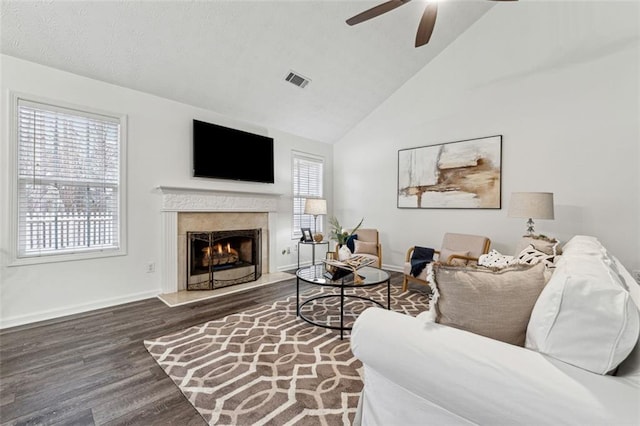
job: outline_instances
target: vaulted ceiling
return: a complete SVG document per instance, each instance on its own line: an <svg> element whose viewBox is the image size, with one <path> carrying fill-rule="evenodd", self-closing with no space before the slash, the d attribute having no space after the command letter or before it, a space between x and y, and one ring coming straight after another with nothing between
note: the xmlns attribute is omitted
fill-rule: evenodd
<svg viewBox="0 0 640 426"><path fill-rule="evenodd" d="M512 7L510 2L497 4L486 0L449 0L440 2L436 25L429 45L414 48L415 34L425 3L413 1L379 17L352 27L345 23L346 19L383 1L279 0L237 1L70 1L66 0L24 1L1 0L1 53L214 111L256 125L277 129L315 140L331 143L339 139L445 48L492 7ZM304 90L284 80L291 70L311 80Z"/></svg>

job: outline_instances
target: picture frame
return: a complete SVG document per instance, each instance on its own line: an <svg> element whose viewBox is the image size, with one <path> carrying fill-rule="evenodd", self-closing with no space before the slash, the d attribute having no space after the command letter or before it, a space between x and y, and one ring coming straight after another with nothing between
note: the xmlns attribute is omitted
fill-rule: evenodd
<svg viewBox="0 0 640 426"><path fill-rule="evenodd" d="M307 242L313 242L313 236L310 228L301 228L302 236L302 241Z"/></svg>
<svg viewBox="0 0 640 426"><path fill-rule="evenodd" d="M438 209L501 209L502 134L490 136L398 150L397 208Z"/></svg>

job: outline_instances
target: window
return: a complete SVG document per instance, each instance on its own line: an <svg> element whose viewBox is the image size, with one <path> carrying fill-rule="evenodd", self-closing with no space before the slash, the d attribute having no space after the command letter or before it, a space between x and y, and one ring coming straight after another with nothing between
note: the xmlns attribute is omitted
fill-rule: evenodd
<svg viewBox="0 0 640 426"><path fill-rule="evenodd" d="M96 255L123 254L123 172L122 155L124 144L124 117L105 115L37 102L16 96L16 105L17 189L15 198L17 203L16 259L24 259L51 256L52 260L65 260L58 255L70 255L84 257L89 253Z"/></svg>
<svg viewBox="0 0 640 426"><path fill-rule="evenodd" d="M293 227L292 238L301 238L301 227L315 229L319 232L323 232L323 221L318 219L316 228L313 215L304 215L305 202L307 198L324 198L323 189L323 175L324 163L322 159L308 154L296 153L294 151L293 158Z"/></svg>

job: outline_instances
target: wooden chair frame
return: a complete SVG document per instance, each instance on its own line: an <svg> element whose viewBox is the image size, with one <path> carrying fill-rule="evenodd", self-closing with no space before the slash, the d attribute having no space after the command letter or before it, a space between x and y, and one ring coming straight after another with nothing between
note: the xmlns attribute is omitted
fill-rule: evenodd
<svg viewBox="0 0 640 426"><path fill-rule="evenodd" d="M403 274L403 283L402 292L407 291L409 282L410 281L425 285L429 285L430 284L426 281L418 278L411 275ZM478 258L469 256L465 256L457 254L451 254L445 261L440 263L449 264L455 259L459 259L469 261L478 261ZM405 263L410 262L412 254L415 248L415 246L408 248L405 259ZM491 240L487 237L483 249L483 255L489 252ZM440 262L440 250L434 250L434 255L437 254L439 258L433 260Z"/></svg>

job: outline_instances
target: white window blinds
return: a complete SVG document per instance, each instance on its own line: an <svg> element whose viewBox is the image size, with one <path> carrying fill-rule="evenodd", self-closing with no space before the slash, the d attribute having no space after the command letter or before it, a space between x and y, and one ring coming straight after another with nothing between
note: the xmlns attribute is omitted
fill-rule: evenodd
<svg viewBox="0 0 640 426"><path fill-rule="evenodd" d="M313 215L304 215L305 202L307 198L324 198L323 189L323 174L324 164L322 159L297 153L293 153L293 238L299 238L301 235L301 227L309 228L313 231L315 228ZM317 225L317 232L323 232L323 221L318 218Z"/></svg>
<svg viewBox="0 0 640 426"><path fill-rule="evenodd" d="M18 99L17 108L18 183L17 198L18 206L17 257L27 257L115 249L120 247L120 125L120 118L105 116Z"/></svg>

